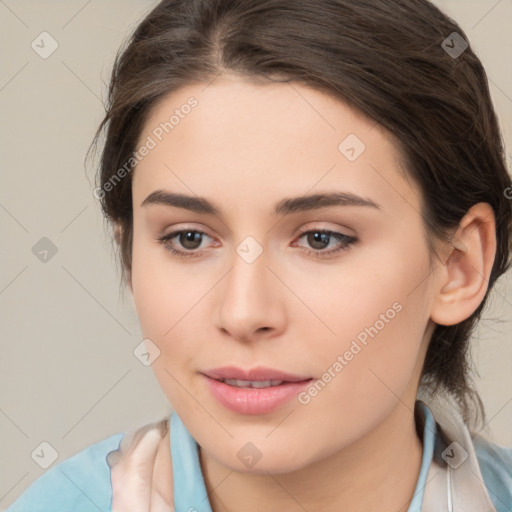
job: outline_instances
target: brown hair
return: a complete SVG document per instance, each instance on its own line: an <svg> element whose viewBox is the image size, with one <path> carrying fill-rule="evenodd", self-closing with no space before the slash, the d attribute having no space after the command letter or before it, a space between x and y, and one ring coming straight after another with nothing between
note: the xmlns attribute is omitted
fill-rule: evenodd
<svg viewBox="0 0 512 512"><path fill-rule="evenodd" d="M469 424L473 405L485 421L484 407L471 379L470 337L495 281L510 265L512 218L512 206L506 192L512 185L506 167L503 144L484 69L470 45L458 56L447 48L464 49L467 36L455 22L426 0L163 0L144 18L116 57L109 89L105 116L93 141L95 148L101 133L105 135L98 176L98 192L105 218L121 229L115 238L119 245L123 278L130 279L132 235L131 171L107 189L106 185L132 156L149 112L169 93L194 82L209 82L225 70L252 79L292 81L329 93L385 127L399 142L405 171L420 188L423 201L422 214L431 255L433 236L449 241L449 234L473 204L485 202L492 206L496 220L497 251L484 300L470 318L454 326L437 325L431 339L422 374L422 383L433 392L448 392L455 398L465 421Z"/></svg>

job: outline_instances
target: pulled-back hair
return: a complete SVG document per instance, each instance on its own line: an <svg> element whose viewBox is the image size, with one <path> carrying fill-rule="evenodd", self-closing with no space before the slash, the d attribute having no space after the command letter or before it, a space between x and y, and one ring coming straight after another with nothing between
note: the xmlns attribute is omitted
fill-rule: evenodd
<svg viewBox="0 0 512 512"><path fill-rule="evenodd" d="M257 81L295 82L330 94L386 128L396 139L404 173L420 188L423 204L421 213L430 255L434 254L433 239L450 240L450 234L473 204L483 202L491 204L496 220L497 250L484 300L468 319L453 326L436 325L424 363L421 384L433 393L446 392L454 398L465 421L471 423L475 411L485 421L484 407L472 381L471 335L495 281L510 265L512 220L512 183L507 172L502 138L490 96L486 74L461 27L427 0L163 0L149 12L117 55L110 83L105 116L94 138L93 146L97 147L100 135L104 135L96 193L107 221L120 228L117 236L123 280L131 279L133 220L131 189L133 172L123 173L123 179L113 186L105 187L134 154L139 137L150 112L168 94L192 83L208 83L225 71Z"/></svg>

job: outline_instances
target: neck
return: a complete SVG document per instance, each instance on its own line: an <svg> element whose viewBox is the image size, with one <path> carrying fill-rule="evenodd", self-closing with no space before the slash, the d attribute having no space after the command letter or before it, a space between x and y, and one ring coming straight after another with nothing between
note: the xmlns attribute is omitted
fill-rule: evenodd
<svg viewBox="0 0 512 512"><path fill-rule="evenodd" d="M418 437L413 409L414 401L412 407L399 403L383 423L351 445L323 459L291 473L256 474L236 472L220 464L200 450L200 459L206 486L213 512L233 512L241 510L245 512L278 511L301 512L319 510L330 512L345 510L353 512L366 512L370 510L406 512L412 499L420 470L422 457L422 440Z"/></svg>

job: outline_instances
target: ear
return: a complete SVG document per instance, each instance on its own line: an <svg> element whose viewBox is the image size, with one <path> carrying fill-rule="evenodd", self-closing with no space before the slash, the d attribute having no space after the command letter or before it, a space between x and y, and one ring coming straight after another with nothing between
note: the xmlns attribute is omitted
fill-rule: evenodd
<svg viewBox="0 0 512 512"><path fill-rule="evenodd" d="M114 224L114 238L117 245L120 248L123 232L122 226L118 223ZM131 272L126 267L125 270L127 283L133 296L133 289L132 285Z"/></svg>
<svg viewBox="0 0 512 512"><path fill-rule="evenodd" d="M484 297L488 287L488 282L495 257L496 249L495 217L491 206L486 203L478 203L471 208L462 219L452 241L445 246L445 252L442 258L442 266L438 274L437 287L430 318L436 323L442 325L454 325L467 319L477 309Z"/></svg>

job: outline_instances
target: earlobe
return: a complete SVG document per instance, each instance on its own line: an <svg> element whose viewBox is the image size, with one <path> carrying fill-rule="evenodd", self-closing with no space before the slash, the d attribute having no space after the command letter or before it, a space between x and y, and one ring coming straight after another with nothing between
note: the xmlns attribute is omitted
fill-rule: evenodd
<svg viewBox="0 0 512 512"><path fill-rule="evenodd" d="M484 297L488 287L488 283L496 251L495 217L492 208L488 203L478 203L471 208L462 219L454 236L447 247L447 256L443 264L444 268L439 273L438 290L435 297L431 314L431 319L436 323L442 325L454 325L467 319L477 309Z"/></svg>

